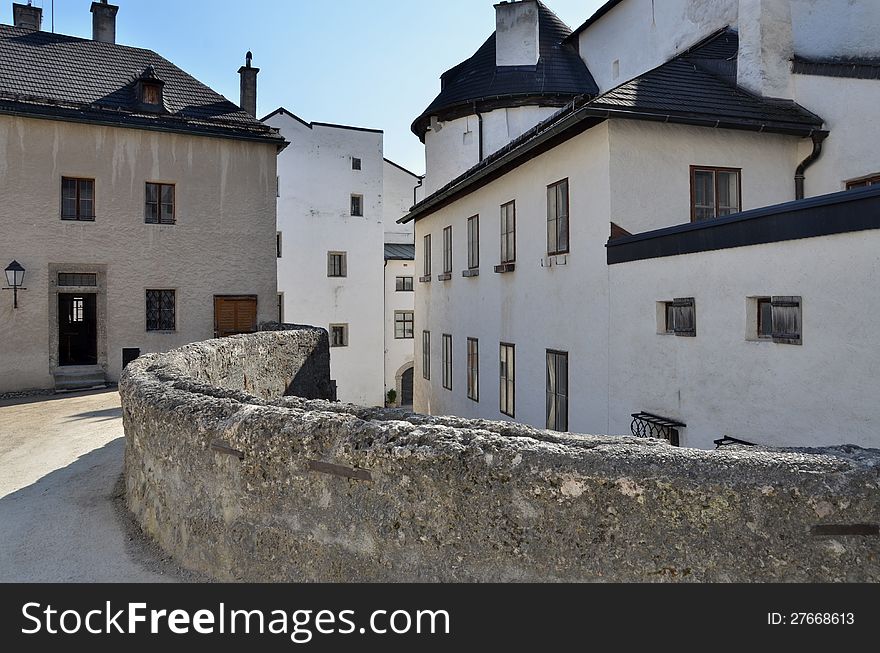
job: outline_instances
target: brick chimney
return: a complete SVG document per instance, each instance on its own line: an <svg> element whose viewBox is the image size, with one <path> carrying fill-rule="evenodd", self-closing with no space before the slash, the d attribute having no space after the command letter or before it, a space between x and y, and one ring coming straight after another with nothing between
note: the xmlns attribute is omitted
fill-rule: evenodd
<svg viewBox="0 0 880 653"><path fill-rule="evenodd" d="M241 78L240 93L240 107L246 112L256 119L257 111L257 76L261 69L252 67L252 54L249 50L246 55L246 65L240 68L239 73Z"/></svg>
<svg viewBox="0 0 880 653"><path fill-rule="evenodd" d="M791 6L789 0L740 0L738 24L739 39L738 72L738 85L760 96L792 99L791 80L791 62L794 52Z"/></svg>
<svg viewBox="0 0 880 653"><path fill-rule="evenodd" d="M101 0L101 2L93 2L91 6L91 12L93 15L93 41L115 44L116 40L116 17L119 7L115 5L108 4L107 0Z"/></svg>
<svg viewBox="0 0 880 653"><path fill-rule="evenodd" d="M508 2L502 2L496 5L496 66L533 66L537 64L539 57L539 9L537 0L520 0Z"/></svg>
<svg viewBox="0 0 880 653"><path fill-rule="evenodd" d="M41 30L42 14L42 8L32 6L30 0L27 5L13 3L13 18L15 27L35 31Z"/></svg>

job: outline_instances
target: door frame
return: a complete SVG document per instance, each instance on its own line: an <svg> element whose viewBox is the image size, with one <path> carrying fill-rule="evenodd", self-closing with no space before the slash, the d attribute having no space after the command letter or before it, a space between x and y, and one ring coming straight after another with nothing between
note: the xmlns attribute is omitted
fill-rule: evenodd
<svg viewBox="0 0 880 653"><path fill-rule="evenodd" d="M60 347L59 294L87 294L96 296L96 318L97 364L106 374L108 369L107 324L107 266L91 264L61 264L49 263L48 268L48 296L49 362L50 372L54 373L60 369ZM95 274L97 278L97 287L58 287L58 273L85 274Z"/></svg>
<svg viewBox="0 0 880 653"><path fill-rule="evenodd" d="M66 292L66 288L60 288L58 293L59 309L58 318L59 316L59 346L61 342L60 332L62 324L61 303L61 297L64 296L75 299L93 298L94 306L94 341L95 363L70 363L66 365L62 364L62 355L59 350L59 366L66 367L80 367L97 365L97 293L94 289L90 292L76 292L72 293ZM87 312L84 305L84 314ZM84 319L83 324L87 323Z"/></svg>

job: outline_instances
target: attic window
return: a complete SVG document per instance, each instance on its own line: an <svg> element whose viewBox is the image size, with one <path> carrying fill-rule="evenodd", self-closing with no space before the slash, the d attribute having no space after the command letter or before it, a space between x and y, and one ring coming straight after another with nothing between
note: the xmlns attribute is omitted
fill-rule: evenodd
<svg viewBox="0 0 880 653"><path fill-rule="evenodd" d="M153 66L149 65L137 80L136 88L138 105L143 109L157 111L164 110L164 104L163 91L165 82L159 78Z"/></svg>

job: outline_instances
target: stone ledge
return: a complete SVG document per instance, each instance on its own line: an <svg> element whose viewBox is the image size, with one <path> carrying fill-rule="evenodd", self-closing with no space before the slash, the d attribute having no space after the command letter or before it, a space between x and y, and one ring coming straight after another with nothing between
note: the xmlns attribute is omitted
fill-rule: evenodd
<svg viewBox="0 0 880 653"><path fill-rule="evenodd" d="M398 410L364 408L329 402L329 341L324 330L285 326L290 329L197 344L163 355L146 356L131 364L120 384L127 444L125 472L128 504L143 529L182 565L220 580L318 582L387 581L405 582L544 581L880 581L880 538L871 534L880 519L880 453L851 447L826 450L728 449L712 452L672 448L663 442L625 437L563 435L507 423L414 415Z"/></svg>

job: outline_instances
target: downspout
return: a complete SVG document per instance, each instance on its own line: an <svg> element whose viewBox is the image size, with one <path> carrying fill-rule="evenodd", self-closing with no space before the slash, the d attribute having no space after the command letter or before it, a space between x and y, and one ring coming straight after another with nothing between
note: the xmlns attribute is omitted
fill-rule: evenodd
<svg viewBox="0 0 880 653"><path fill-rule="evenodd" d="M476 103L474 103L474 112L478 119L478 150L479 158L478 162L482 162L484 158L484 137L483 118L482 114L478 111Z"/></svg>
<svg viewBox="0 0 880 653"><path fill-rule="evenodd" d="M810 135L813 143L813 149L810 155L797 167L795 179L796 200L804 199L805 195L805 172L811 166L820 158L823 150L823 143L830 133L826 131L815 131Z"/></svg>

